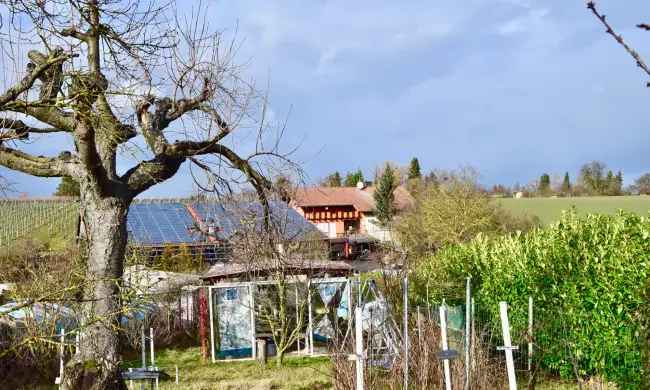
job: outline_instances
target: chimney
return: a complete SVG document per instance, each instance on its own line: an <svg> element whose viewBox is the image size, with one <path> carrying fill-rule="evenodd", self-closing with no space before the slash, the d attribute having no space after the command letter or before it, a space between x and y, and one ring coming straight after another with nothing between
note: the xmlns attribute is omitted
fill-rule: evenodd
<svg viewBox="0 0 650 390"><path fill-rule="evenodd" d="M366 189L365 188L366 186L364 182L362 181L358 181L356 185L356 188L360 190Z"/></svg>

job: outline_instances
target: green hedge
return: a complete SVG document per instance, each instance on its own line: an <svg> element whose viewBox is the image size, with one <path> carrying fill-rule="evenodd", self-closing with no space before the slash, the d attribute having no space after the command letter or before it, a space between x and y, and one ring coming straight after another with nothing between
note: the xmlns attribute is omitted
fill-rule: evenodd
<svg viewBox="0 0 650 390"><path fill-rule="evenodd" d="M498 301L509 302L510 321L513 332L521 334L526 330L528 295L534 298L536 326L535 340L539 347L541 368L574 379L576 367L581 377L599 376L619 384L619 388L640 388L642 378L642 350L646 333L642 325L648 304L644 294L650 262L650 219L622 212L614 216L594 215L578 218L574 212L566 212L559 222L547 228L533 230L527 234L507 236L490 239L480 236L468 244L450 247L425 260L416 271L416 292L423 295L426 283L430 294L436 292L436 285L446 283L461 283L466 276L472 276L477 310L494 328L499 330Z"/></svg>

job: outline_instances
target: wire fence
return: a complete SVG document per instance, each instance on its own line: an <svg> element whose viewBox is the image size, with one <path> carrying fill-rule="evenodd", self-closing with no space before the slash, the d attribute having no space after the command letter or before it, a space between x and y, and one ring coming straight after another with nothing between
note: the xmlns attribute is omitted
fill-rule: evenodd
<svg viewBox="0 0 650 390"><path fill-rule="evenodd" d="M450 292L450 299L442 298L439 303L427 302L414 306L406 295L399 299L396 291L386 291L386 313L377 312L374 319L362 301L359 333L363 341L361 350L353 339L334 348L335 389L383 388L390 389L472 389L521 388L632 389L643 388L637 374L643 370L639 349L634 346L622 346L620 353L599 354L597 346L587 351L571 337L591 328L591 322L573 323L566 314L567 308L536 310L532 297L524 307L509 306L507 302L498 303L496 307L479 307L469 289L465 302L460 301L458 291L467 286L446 286ZM404 288L393 282L382 285L384 289L398 287L403 295Z"/></svg>

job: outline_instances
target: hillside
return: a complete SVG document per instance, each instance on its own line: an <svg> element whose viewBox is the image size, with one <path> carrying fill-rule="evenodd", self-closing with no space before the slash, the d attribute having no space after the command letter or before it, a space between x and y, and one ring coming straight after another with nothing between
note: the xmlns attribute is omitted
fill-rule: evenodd
<svg viewBox="0 0 650 390"><path fill-rule="evenodd" d="M575 207L579 214L598 213L609 214L613 214L622 209L623 210L636 213L642 215L648 214L650 210L650 196L604 196L600 197L551 198L523 198L521 199L509 198L498 199L498 201L505 209L517 214L537 215L545 225L557 221L560 217L562 211Z"/></svg>

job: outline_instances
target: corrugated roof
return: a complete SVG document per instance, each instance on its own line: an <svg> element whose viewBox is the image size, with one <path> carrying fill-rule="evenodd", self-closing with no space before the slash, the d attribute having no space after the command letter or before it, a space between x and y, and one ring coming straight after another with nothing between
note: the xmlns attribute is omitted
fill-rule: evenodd
<svg viewBox="0 0 650 390"><path fill-rule="evenodd" d="M337 206L353 206L357 211L364 212L372 212L375 207L375 203L373 195L375 190L375 186L370 186L360 190L356 187L313 187L301 188L297 190L292 201L295 206L302 207ZM395 205L398 210L403 210L411 207L414 203L414 199L403 186L398 186L394 192L395 198Z"/></svg>
<svg viewBox="0 0 650 390"><path fill-rule="evenodd" d="M278 263L270 261L262 261L255 263L220 263L213 266L203 275L202 279L215 279L233 277L244 275L251 275L251 276L268 273L278 269ZM352 272L352 266L342 261L316 260L303 260L301 261L292 261L284 262L281 266L283 270L288 271L310 273L337 272L342 273Z"/></svg>

